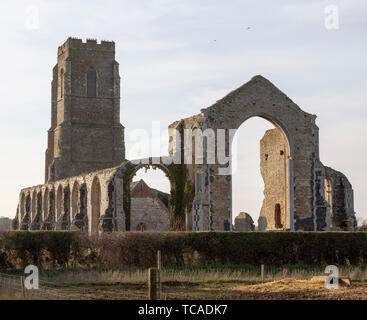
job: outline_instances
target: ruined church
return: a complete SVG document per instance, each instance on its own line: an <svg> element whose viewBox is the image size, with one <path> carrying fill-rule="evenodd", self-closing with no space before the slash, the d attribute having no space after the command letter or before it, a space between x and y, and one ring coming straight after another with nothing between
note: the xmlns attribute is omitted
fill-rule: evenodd
<svg viewBox="0 0 367 320"><path fill-rule="evenodd" d="M260 143L260 167L265 186L263 203L258 223L260 230L303 230L308 231L355 230L356 224L352 186L344 174L322 164L319 155L319 129L316 124L316 116L304 111L269 81L261 76L256 76L209 107L200 110L199 114L172 123L168 128L176 134L170 136L170 147L166 156L144 159L125 159L124 128L120 121L120 84L119 65L115 58L115 42L67 38L65 43L58 48L57 63L53 69L51 113L51 126L48 132L48 145L45 156L45 180L43 184L21 190L16 215L12 222L12 228L16 230L82 230L90 233L137 230L144 229L150 220L156 230L219 231L229 231L233 229L232 195L231 148L233 137L230 133L237 130L243 122L252 117L261 117L271 122L276 128L266 132ZM141 190L135 188L131 181L140 168L152 168L162 170L170 181L169 205L165 206L162 198L155 202L160 211L158 220L149 215L148 205L146 211L140 211L146 220L139 222L136 204L147 195L153 200L152 191L141 183ZM193 134L191 152L193 160L189 163L174 161L179 158L184 158L187 151L184 142L185 131L204 132L214 132L214 136L204 135L201 141ZM200 142L202 146L201 162L196 160L195 153ZM230 160L225 164L218 158L220 149ZM214 141L214 151L210 150L208 140ZM214 156L214 162L206 161Z"/></svg>

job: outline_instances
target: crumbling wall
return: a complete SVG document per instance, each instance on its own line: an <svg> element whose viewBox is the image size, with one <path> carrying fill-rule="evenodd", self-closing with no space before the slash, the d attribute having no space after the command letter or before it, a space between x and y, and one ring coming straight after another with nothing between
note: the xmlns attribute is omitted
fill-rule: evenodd
<svg viewBox="0 0 367 320"><path fill-rule="evenodd" d="M241 212L236 216L235 221L235 231L254 231L255 229L255 227L254 222L252 218L249 214L244 212Z"/></svg>
<svg viewBox="0 0 367 320"><path fill-rule="evenodd" d="M318 220L316 216L325 205L322 200L317 204L319 210L315 210L314 200L316 196L314 163L319 160L317 127L315 123L316 116L305 112L288 97L269 81L260 76L256 76L246 83L209 107L201 110L201 115L182 120L175 125L184 129L192 126L193 121L203 131L210 129L215 130L216 147L214 151L218 156L218 152L229 158L234 132L249 118L258 116L270 121L280 130L287 139L289 147L289 156L287 160L288 188L289 228L293 230L319 230L318 225L323 225L321 220L326 220L324 215ZM214 164L205 163L206 149L204 149L204 165L197 164L195 170L200 174L203 188L197 188L192 213L193 221L200 221L200 230L230 230L232 218L232 184L231 169L228 163L224 164L219 162L217 156ZM218 130L225 131L225 143L220 142ZM195 174L195 187L198 178ZM316 219L319 223L316 227Z"/></svg>
<svg viewBox="0 0 367 320"><path fill-rule="evenodd" d="M330 214L331 230L356 230L357 224L354 208L354 192L351 184L347 178L344 174L333 169L329 167L325 167L325 172L326 198L330 206Z"/></svg>
<svg viewBox="0 0 367 320"><path fill-rule="evenodd" d="M0 231L9 231L11 229L11 225L12 221L10 218L4 217L0 217Z"/></svg>
<svg viewBox="0 0 367 320"><path fill-rule="evenodd" d="M35 186L30 188L22 189L20 193L17 214L12 225L12 229L33 230L41 229L44 230L81 230L93 233L100 231L112 231L125 230L124 215L120 199L123 194L123 189L119 177L116 176L117 168L112 168L93 172L89 174L76 176L42 185ZM99 195L97 207L93 196L93 192ZM98 179L98 184L92 185ZM30 213L34 210L34 214Z"/></svg>
<svg viewBox="0 0 367 320"><path fill-rule="evenodd" d="M144 230L155 231L169 231L169 211L164 205L161 200L157 198L147 197L137 198L133 197L131 200L131 231L140 231L139 225L144 225Z"/></svg>
<svg viewBox="0 0 367 320"><path fill-rule="evenodd" d="M168 207L164 204L162 200L158 198L149 186L142 180L132 183L133 187L131 189L131 230L144 231L142 230L159 231L169 231L169 215L170 215Z"/></svg>
<svg viewBox="0 0 367 320"><path fill-rule="evenodd" d="M279 129L267 130L260 142L260 169L264 184L264 198L259 218L259 230L289 229L289 214L287 204L287 189L288 185L287 178L287 160L289 156L287 149L287 143Z"/></svg>

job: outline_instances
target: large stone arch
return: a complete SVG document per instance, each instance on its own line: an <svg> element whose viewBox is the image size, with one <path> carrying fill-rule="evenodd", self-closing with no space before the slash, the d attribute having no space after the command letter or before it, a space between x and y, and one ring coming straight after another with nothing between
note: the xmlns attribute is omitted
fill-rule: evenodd
<svg viewBox="0 0 367 320"><path fill-rule="evenodd" d="M167 177L170 183L171 194L170 211L170 230L184 230L184 225L185 217L183 212L184 208L180 204L184 195L180 195L184 190L185 184L187 180L187 176L180 182L180 172L184 166L174 164L169 162L167 157L158 158L150 157L150 158L135 160L126 162L119 168L118 175L121 175L123 182L123 206L125 218L126 230L130 230L130 215L131 211L130 207L131 203L130 184L137 171L143 168L148 168L159 169L163 171Z"/></svg>
<svg viewBox="0 0 367 320"><path fill-rule="evenodd" d="M39 222L40 218L39 213L40 205L39 200L39 193L37 189L34 189L32 193L31 204L31 211L30 228L28 229L33 230L35 230L39 228Z"/></svg>
<svg viewBox="0 0 367 320"><path fill-rule="evenodd" d="M55 215L56 207L56 197L57 195L55 189L53 185L50 185L50 187L47 187L45 192L44 203L45 203L44 210L45 216L43 220L42 227L43 230L54 230L55 228L55 223L56 213Z"/></svg>
<svg viewBox="0 0 367 320"><path fill-rule="evenodd" d="M68 229L75 230L88 231L88 223L89 219L88 214L88 199L90 198L88 194L88 186L84 179L76 179L69 184L72 186L71 192L69 186L69 202L68 217L64 217L68 223Z"/></svg>
<svg viewBox="0 0 367 320"><path fill-rule="evenodd" d="M283 154L285 161L285 169L286 171L284 175L284 195L282 195L282 199L271 204L275 207L271 208L272 214L271 220L273 221L277 215L277 221L282 215L282 224L278 220L274 228L274 221L273 222L273 228L278 229L289 229L294 230L294 183L293 179L294 175L293 161L294 155L294 144L293 139L286 124L279 120L277 114L271 114L263 110L248 112L246 112L240 116L238 118L234 125L235 134L232 138L232 141L229 141L229 145L233 148L234 138L237 134L238 130L251 118L258 117L265 119L274 125L276 129L274 133L280 133L281 139L285 146L285 148L280 148ZM268 207L264 205L268 200L265 195L262 211L259 217L259 230L266 230L269 226L269 212L263 215L263 210ZM231 176L236 173L233 170L234 165L232 163L231 170ZM230 221L233 221L232 202L231 205L231 214ZM232 186L233 180L231 177L231 198L233 197ZM230 161L236 161L232 157ZM277 141L270 141L275 144ZM265 189L264 192L269 190Z"/></svg>
<svg viewBox="0 0 367 320"><path fill-rule="evenodd" d="M195 185L202 184L202 187L196 187L192 220L201 222L193 226L193 230L231 230L232 222L231 202L232 194L232 179L229 161L225 164L221 164L218 159L218 152L222 152L229 157L233 136L242 123L252 117L261 117L271 122L285 137L289 147L288 172L289 190L288 194L289 230L323 230L326 226L325 220L326 212L325 201L319 191L319 185L322 178L322 165L319 159L318 128L315 123L316 116L302 111L294 102L267 80L260 76L256 76L250 81L207 108L201 110L201 114L172 124L170 128L192 128L196 126L203 131L210 129L214 131L216 136L215 147L215 163L209 164L196 165L196 170L202 173L202 178L198 181L195 175ZM223 131L225 138L223 145L220 142L220 138ZM208 151L204 144L204 156Z"/></svg>

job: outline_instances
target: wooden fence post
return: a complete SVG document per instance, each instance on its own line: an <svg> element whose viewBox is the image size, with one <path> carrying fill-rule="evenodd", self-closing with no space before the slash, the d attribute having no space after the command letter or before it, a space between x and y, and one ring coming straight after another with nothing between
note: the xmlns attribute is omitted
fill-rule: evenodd
<svg viewBox="0 0 367 320"><path fill-rule="evenodd" d="M21 276L21 284L22 298L24 299L26 298L25 283L25 281L24 283L25 280L24 276Z"/></svg>
<svg viewBox="0 0 367 320"><path fill-rule="evenodd" d="M161 252L162 251L158 250L157 255L157 259L158 277L158 293L159 299L162 299L162 290L161 275L162 263L161 256Z"/></svg>
<svg viewBox="0 0 367 320"><path fill-rule="evenodd" d="M155 268L149 268L148 271L148 299L151 300L156 300L157 298L157 269Z"/></svg>
<svg viewBox="0 0 367 320"><path fill-rule="evenodd" d="M261 279L263 283L264 281L264 264L261 264Z"/></svg>

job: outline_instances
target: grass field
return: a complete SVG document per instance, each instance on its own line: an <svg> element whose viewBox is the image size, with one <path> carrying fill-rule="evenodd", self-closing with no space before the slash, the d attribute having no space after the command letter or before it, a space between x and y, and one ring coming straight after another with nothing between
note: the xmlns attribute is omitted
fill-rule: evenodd
<svg viewBox="0 0 367 320"><path fill-rule="evenodd" d="M264 282L261 281L260 268L248 266L210 266L199 268L181 269L167 268L162 271L162 299L280 299L367 299L367 270L363 268L350 267L339 270L341 275L350 276L353 281L352 286L331 290L325 288L322 282L309 281L313 275L323 275L323 268L316 267L294 266L279 268L265 268L265 277ZM136 300L147 299L147 271L139 269L111 270L93 269L89 270L75 269L53 271L49 270L42 271L40 275L40 289L27 291L26 299L131 299ZM23 299L19 282L20 270L7 271L8 276L14 283L13 287L4 285L0 288L0 299Z"/></svg>

